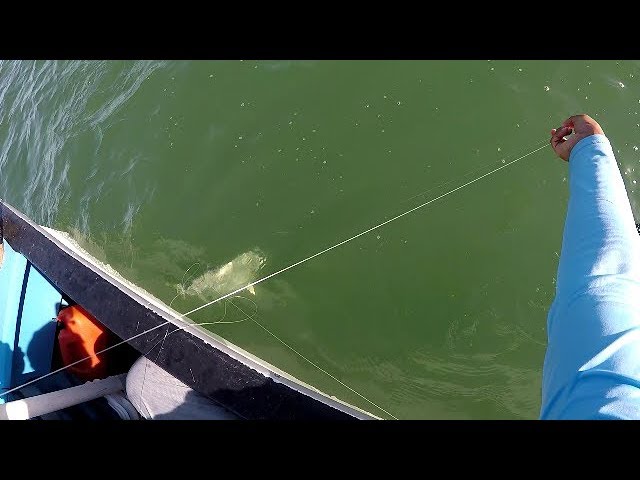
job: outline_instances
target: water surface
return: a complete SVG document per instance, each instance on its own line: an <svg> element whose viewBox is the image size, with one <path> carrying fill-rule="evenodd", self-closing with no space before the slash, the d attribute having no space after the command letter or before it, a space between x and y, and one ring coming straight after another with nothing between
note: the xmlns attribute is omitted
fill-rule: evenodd
<svg viewBox="0 0 640 480"><path fill-rule="evenodd" d="M637 218L640 172L640 63L625 61L221 61L169 62L4 61L0 65L0 195L42 224L68 231L96 256L182 313L256 278L267 275L469 181L544 144L550 130L570 114L584 112L596 117L612 141ZM539 410L541 370L546 341L546 313L552 299L567 197L567 166L545 149L394 222L239 294L233 303L218 303L191 316L196 322L217 322L208 328L314 386L386 418L383 413L312 366L252 322L251 316L309 359L399 418L536 418Z"/></svg>

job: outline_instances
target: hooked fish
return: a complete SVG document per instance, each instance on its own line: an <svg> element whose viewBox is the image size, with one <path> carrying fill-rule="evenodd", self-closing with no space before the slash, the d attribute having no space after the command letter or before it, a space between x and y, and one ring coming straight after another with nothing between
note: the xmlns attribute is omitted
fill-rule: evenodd
<svg viewBox="0 0 640 480"><path fill-rule="evenodd" d="M208 270L190 282L188 286L182 288L184 294L187 295L197 296L205 300L213 299L232 291L244 285L250 284L258 278L258 274L266 262L266 258L262 252L258 249L254 249L239 255L227 263L217 268ZM255 290L252 285L246 288L251 294L255 295Z"/></svg>

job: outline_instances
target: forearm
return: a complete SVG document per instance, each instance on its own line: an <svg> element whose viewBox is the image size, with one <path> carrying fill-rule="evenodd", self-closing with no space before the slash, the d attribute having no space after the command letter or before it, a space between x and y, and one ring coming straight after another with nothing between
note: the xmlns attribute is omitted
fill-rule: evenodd
<svg viewBox="0 0 640 480"><path fill-rule="evenodd" d="M558 272L557 287L557 297L569 299L572 295L584 291L598 278L606 275L629 276L637 280L640 266L639 240L626 191L609 141L602 135L593 135L578 142L572 151L569 163L569 181L570 195L564 232L562 250Z"/></svg>
<svg viewBox="0 0 640 480"><path fill-rule="evenodd" d="M573 147L569 161L569 179L570 195L558 272L556 296L548 316L548 345L543 374L543 402L541 416L545 418L592 417L615 417L621 408L640 414L640 389L635 390L640 380L640 242L624 185L609 142L604 135L593 135L583 139ZM634 394L638 399L628 401Z"/></svg>

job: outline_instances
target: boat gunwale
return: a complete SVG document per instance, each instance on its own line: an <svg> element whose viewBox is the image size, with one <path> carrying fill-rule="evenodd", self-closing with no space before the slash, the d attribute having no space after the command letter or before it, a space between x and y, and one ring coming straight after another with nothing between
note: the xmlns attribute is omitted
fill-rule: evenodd
<svg viewBox="0 0 640 480"><path fill-rule="evenodd" d="M140 307L157 320L163 320L175 326L180 330L170 333L177 338L197 340L201 345L196 347L199 352L203 343L218 354L228 357L224 363L236 362L245 367L243 375L247 377L249 388L267 388L263 393L269 397L292 397L280 388L269 388L270 383L284 387L297 398L293 403L312 403L306 406L300 405L287 414L282 408L286 406L292 407L292 398L272 399L275 409L273 417L264 409L257 417L253 417L251 410L243 401L230 405L228 400L234 396L228 392L215 396L216 390L211 384L217 382L200 378L196 381L192 368L188 369L192 378L167 357L160 354L165 350L175 354L175 347L169 350L164 340L156 358L150 354L156 347L149 348L149 341L135 339L127 342L185 383L212 398L243 418L339 418L380 419L370 413L327 394L305 383L217 335L195 324L185 321L183 316L146 291L121 276L114 270L116 276L100 266L100 262L79 246L67 233L39 225L10 205L0 199L0 243L3 237L20 241L20 236L33 236L33 232L28 232L29 228L41 235L40 244L44 240L50 242L57 250L97 276L96 283L100 279ZM74 295L61 285L63 278L53 278L48 268L42 268L35 250L37 241L34 236L30 245L18 245L17 250L42 272L60 290L75 299ZM103 321L104 317L110 316L109 312L96 315L94 302L88 301L79 302L117 334L125 339L133 335L121 335L122 323ZM250 369L264 378L262 385L256 385L255 375L251 375L245 370ZM169 330L157 323L154 327L168 338ZM222 365L222 370L237 370L238 365ZM225 383L219 371L217 377L220 382ZM12 216L23 224L18 226ZM249 393L249 397L256 397L257 391L253 394ZM208 388L203 388L203 381L208 384ZM226 383L235 383L230 378ZM312 404L319 403L324 407Z"/></svg>

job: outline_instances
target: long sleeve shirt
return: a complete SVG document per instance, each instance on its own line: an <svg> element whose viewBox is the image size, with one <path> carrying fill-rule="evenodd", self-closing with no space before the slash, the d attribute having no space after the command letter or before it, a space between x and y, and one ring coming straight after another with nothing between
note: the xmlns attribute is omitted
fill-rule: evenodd
<svg viewBox="0 0 640 480"><path fill-rule="evenodd" d="M592 135L579 141L572 149L569 160L569 183L570 193L557 278L556 296L547 315L548 344L543 369L541 419L640 419L640 242L626 190L609 140L603 135Z"/></svg>

